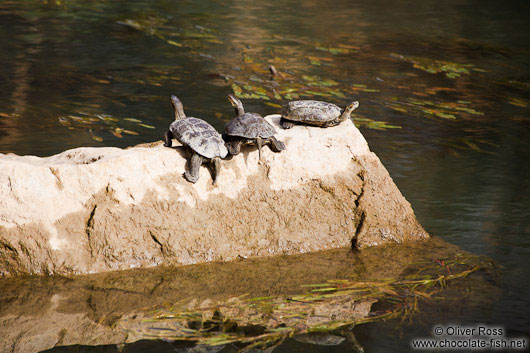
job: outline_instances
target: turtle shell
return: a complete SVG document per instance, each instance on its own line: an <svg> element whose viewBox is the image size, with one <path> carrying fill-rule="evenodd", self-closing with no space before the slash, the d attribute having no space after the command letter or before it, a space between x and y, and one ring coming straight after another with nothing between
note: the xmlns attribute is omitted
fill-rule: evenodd
<svg viewBox="0 0 530 353"><path fill-rule="evenodd" d="M169 128L177 140L182 144L189 147L199 154L207 158L219 157L224 158L228 154L224 141L219 133L215 129L215 128L202 119L191 117L188 118L174 121Z"/></svg>
<svg viewBox="0 0 530 353"><path fill-rule="evenodd" d="M335 119L341 115L342 109L334 104L322 101L308 100L301 100L299 101L292 101L287 104L285 111L282 117L288 120L297 121L312 124L319 125Z"/></svg>
<svg viewBox="0 0 530 353"><path fill-rule="evenodd" d="M274 127L265 120L260 114L254 113L246 113L233 119L225 125L225 134L229 136L235 136L252 139L257 137L268 138L274 136L277 132Z"/></svg>

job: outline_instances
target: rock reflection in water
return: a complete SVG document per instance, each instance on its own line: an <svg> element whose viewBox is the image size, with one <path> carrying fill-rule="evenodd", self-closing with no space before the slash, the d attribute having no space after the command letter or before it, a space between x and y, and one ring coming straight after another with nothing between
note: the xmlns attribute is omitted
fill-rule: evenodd
<svg viewBox="0 0 530 353"><path fill-rule="evenodd" d="M346 248L307 254L169 268L141 269L75 277L29 277L7 278L0 280L0 324L3 334L0 338L0 349L16 352L41 351L49 348L51 352L60 352L75 345L100 346L85 350L92 352L105 351L104 345L126 344L121 348L131 352L135 343L145 338L156 339L155 334L167 340L172 340L168 332L157 328L177 329L181 321L168 318L171 313L204 313L219 306L219 312L228 316L219 320L227 332L205 338L220 344L241 344L230 332L229 324L239 334L244 332L244 322L255 326L260 319L267 332L280 332L278 336L268 338L275 340L280 338L282 328L295 328L288 334L309 332L308 328L320 327L329 329L333 320L350 320L355 322L391 311L396 303L391 300L385 308L384 302L370 313L373 297L363 298L363 291L346 296L337 289L321 292L315 290L328 288L334 283L337 287L371 283L387 283L392 280L402 280L418 273L418 264L430 264L427 273L458 272L457 263L449 270L432 260L454 259L464 255L462 250L433 238L429 241L367 249L356 253ZM296 303L296 298L318 298L316 305L300 303L304 310L315 310L309 313L294 312L281 318L277 314L288 304ZM466 288L456 285L452 287L459 295L465 294L473 275L464 281L454 280L455 284L464 283ZM180 328L182 332L188 330L191 336L203 331L194 329L191 315L190 326ZM260 302L260 310L252 311L248 303L253 299ZM410 298L410 289L396 289L398 295ZM246 303L246 307L238 307L234 298ZM267 302L272 303L268 313L262 310ZM381 297L396 298L391 294L382 293ZM483 267L489 263L476 260ZM422 292L418 292L417 298L421 299ZM146 317L154 321L145 323ZM163 314L169 319L160 320ZM254 337L247 341L254 342Z"/></svg>

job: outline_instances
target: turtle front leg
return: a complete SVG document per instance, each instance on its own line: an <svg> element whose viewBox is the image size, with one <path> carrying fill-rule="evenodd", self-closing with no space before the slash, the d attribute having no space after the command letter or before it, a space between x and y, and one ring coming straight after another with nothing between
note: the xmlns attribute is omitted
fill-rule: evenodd
<svg viewBox="0 0 530 353"><path fill-rule="evenodd" d="M169 129L164 135L164 146L167 147L172 147L172 141L173 135L171 131Z"/></svg>
<svg viewBox="0 0 530 353"><path fill-rule="evenodd" d="M354 352L364 352L364 350L363 346L359 343L351 329L344 329L339 331L340 335L344 337L351 347Z"/></svg>
<svg viewBox="0 0 530 353"><path fill-rule="evenodd" d="M220 173L221 163L220 157L216 157L212 160L214 172L213 177L213 185L216 185L217 181L218 178Z"/></svg>
<svg viewBox="0 0 530 353"><path fill-rule="evenodd" d="M286 148L284 143L283 142L278 140L273 136L268 139L267 142L270 148L273 152L280 152L284 150Z"/></svg>
<svg viewBox="0 0 530 353"><path fill-rule="evenodd" d="M192 157L191 155L190 164L190 170L185 172L184 174L184 178L188 181L192 183L196 183L199 177L199 169L203 162L203 158L198 154L194 151Z"/></svg>
<svg viewBox="0 0 530 353"><path fill-rule="evenodd" d="M280 120L280 125L285 129L289 129L293 127L294 125L294 123L285 119L282 117Z"/></svg>
<svg viewBox="0 0 530 353"><path fill-rule="evenodd" d="M258 148L259 157L259 161L261 161L261 155L262 155L261 151L263 144L263 139L261 137L257 137L256 139L256 143Z"/></svg>
<svg viewBox="0 0 530 353"><path fill-rule="evenodd" d="M242 140L240 139L236 139L232 140L225 142L225 145L231 155L235 155L239 154L241 150Z"/></svg>
<svg viewBox="0 0 530 353"><path fill-rule="evenodd" d="M334 126L339 125L342 120L341 120L335 119L337 120L332 120L327 122L320 126L323 128L331 127Z"/></svg>

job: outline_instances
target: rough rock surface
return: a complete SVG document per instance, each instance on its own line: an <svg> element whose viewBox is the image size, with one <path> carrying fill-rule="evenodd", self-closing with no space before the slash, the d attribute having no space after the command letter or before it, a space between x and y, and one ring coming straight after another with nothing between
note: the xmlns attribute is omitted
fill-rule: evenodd
<svg viewBox="0 0 530 353"><path fill-rule="evenodd" d="M78 274L168 264L188 264L245 257L306 252L349 245L359 248L390 242L401 242L429 237L416 219L410 205L404 198L375 154L369 151L367 143L357 128L349 120L336 127L324 129L299 125L289 130L279 128L279 115L265 117L279 130L277 137L286 143L286 150L275 154L265 147L261 164L255 147L244 147L241 154L223 162L217 186L213 186L208 168L201 166L199 182L189 184L182 176L186 163L186 150L181 146L166 148L159 142L125 149L113 148L77 148L46 158L0 154L0 274L41 273Z"/></svg>

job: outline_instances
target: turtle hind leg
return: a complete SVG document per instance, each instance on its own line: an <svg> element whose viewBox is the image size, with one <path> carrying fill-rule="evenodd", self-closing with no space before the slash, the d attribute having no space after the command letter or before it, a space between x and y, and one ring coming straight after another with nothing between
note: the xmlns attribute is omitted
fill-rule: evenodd
<svg viewBox="0 0 530 353"><path fill-rule="evenodd" d="M225 145L231 155L235 155L239 154L241 150L242 140L240 139L236 139L232 140L225 142Z"/></svg>
<svg viewBox="0 0 530 353"><path fill-rule="evenodd" d="M172 138L174 137L172 132L169 129L164 135L164 146L167 147L172 147Z"/></svg>
<svg viewBox="0 0 530 353"><path fill-rule="evenodd" d="M192 183L196 183L199 177L199 169L203 162L203 158L198 154L194 152L190 160L190 166L189 171L184 172L184 178L188 181Z"/></svg>
<svg viewBox="0 0 530 353"><path fill-rule="evenodd" d="M280 120L280 125L285 129L289 129L293 127L294 125L295 124L291 121L287 120L282 117Z"/></svg>
<svg viewBox="0 0 530 353"><path fill-rule="evenodd" d="M283 142L278 140L274 137L272 137L267 140L267 141L270 148L273 152L280 152L284 150L286 148L284 143Z"/></svg>

